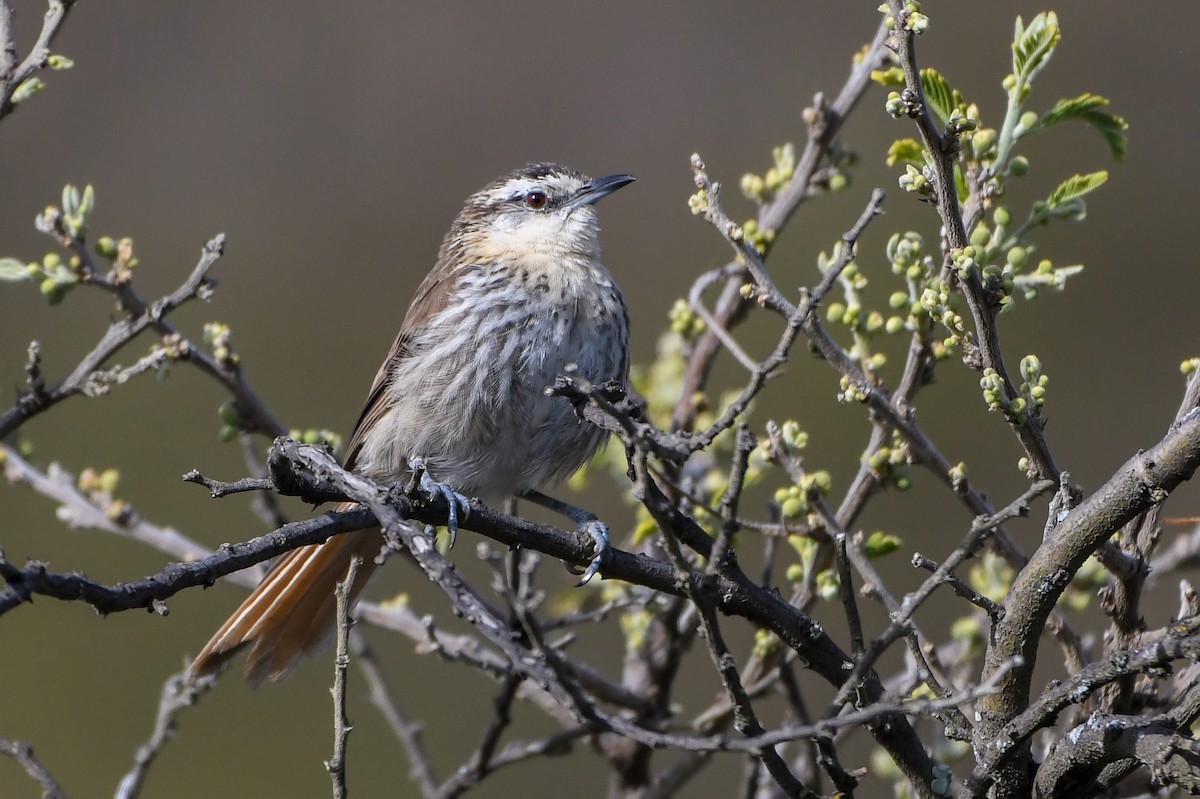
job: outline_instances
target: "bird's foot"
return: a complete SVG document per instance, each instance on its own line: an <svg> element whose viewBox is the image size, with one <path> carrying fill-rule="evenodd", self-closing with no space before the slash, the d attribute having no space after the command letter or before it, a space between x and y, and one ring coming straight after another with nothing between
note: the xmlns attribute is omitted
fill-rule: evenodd
<svg viewBox="0 0 1200 799"><path fill-rule="evenodd" d="M413 474L418 476L418 482L421 489L426 492L440 494L448 504L448 518L446 526L449 536L449 547L453 548L456 538L460 518L465 521L469 517L470 509L469 499L446 484L435 480L430 476L423 460L417 456L409 460L409 466Z"/></svg>
<svg viewBox="0 0 1200 799"><path fill-rule="evenodd" d="M586 532L592 539L593 543L594 557L582 575L577 587L587 584L599 571L603 564L605 558L611 550L608 528L604 523L597 520L593 520L582 523L579 532Z"/></svg>

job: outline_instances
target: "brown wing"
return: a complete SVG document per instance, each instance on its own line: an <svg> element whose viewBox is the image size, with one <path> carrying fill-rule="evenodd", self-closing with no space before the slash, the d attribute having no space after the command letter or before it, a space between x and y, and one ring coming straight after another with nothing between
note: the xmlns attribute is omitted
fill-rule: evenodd
<svg viewBox="0 0 1200 799"><path fill-rule="evenodd" d="M365 438L390 408L389 391L398 363L413 355L412 345L415 338L432 317L444 309L460 271L447 265L451 262L445 244L437 265L425 278L416 293L403 320L399 333L377 373L367 399L352 430L346 452L345 469L352 470Z"/></svg>

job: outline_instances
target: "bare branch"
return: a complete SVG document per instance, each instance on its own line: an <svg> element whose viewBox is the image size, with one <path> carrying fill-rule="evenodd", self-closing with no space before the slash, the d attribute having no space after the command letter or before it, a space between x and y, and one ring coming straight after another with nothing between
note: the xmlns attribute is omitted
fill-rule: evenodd
<svg viewBox="0 0 1200 799"><path fill-rule="evenodd" d="M351 615L351 590L363 559L356 554L351 560L344 579L337 583L335 590L336 604L336 647L334 673L334 683L331 689L334 709L334 745L332 758L324 764L331 778L333 799L346 799L348 792L346 782L346 765L347 739L353 728L347 716L346 703L346 680L350 657L350 633L353 622Z"/></svg>
<svg viewBox="0 0 1200 799"><path fill-rule="evenodd" d="M164 746L173 738L176 727L175 717L184 709L190 707L216 683L216 677L209 677L194 681L187 680L185 671L170 676L163 685L153 731L147 742L138 748L134 766L120 781L115 795L116 799L136 799L140 794L149 770Z"/></svg>
<svg viewBox="0 0 1200 799"><path fill-rule="evenodd" d="M43 799L68 799L66 795L52 776L35 757L31 746L27 743L0 738L0 754L5 754L15 759L31 778L41 786Z"/></svg>
<svg viewBox="0 0 1200 799"><path fill-rule="evenodd" d="M50 45L58 34L70 10L74 7L76 0L48 0L48 6L38 38L25 59L18 64L12 11L9 0L4 0L0 5L0 120L16 109L11 96L21 84L47 65L50 55Z"/></svg>

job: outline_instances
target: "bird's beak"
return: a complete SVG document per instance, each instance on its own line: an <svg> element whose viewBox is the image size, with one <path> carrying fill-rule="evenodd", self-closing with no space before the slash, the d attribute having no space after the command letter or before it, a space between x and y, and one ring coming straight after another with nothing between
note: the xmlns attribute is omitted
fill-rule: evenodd
<svg viewBox="0 0 1200 799"><path fill-rule="evenodd" d="M632 175L624 174L617 174L593 179L583 184L575 195L566 205L567 210L573 210L581 206L593 204L604 197L635 180Z"/></svg>

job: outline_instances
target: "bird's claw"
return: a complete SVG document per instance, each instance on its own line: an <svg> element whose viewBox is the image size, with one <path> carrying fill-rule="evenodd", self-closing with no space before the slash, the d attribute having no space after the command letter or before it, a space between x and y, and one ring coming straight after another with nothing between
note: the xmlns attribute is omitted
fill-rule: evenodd
<svg viewBox="0 0 1200 799"><path fill-rule="evenodd" d="M448 504L448 518L446 526L449 536L449 548L454 547L461 513L461 519L465 521L468 517L470 512L469 498L455 491L447 484L434 480L429 474L422 459L418 458L412 458L409 464L411 470L419 475L419 484L421 489L427 492L440 494Z"/></svg>
<svg viewBox="0 0 1200 799"><path fill-rule="evenodd" d="M592 560L582 575L577 587L585 585L598 573L605 559L611 548L609 540L608 528L605 524L597 520L592 520L584 523L580 528L580 532L585 532L591 537L595 554Z"/></svg>

